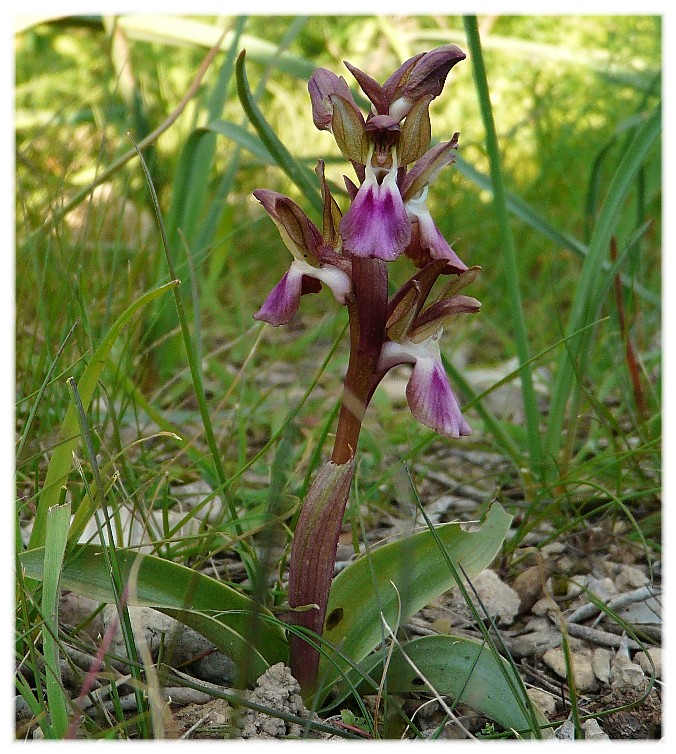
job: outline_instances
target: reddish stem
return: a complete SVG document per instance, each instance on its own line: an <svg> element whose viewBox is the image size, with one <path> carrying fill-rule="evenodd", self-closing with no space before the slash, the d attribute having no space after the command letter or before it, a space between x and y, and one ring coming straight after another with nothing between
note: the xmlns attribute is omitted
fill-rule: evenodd
<svg viewBox="0 0 676 754"><path fill-rule="evenodd" d="M331 462L324 467L314 480L298 519L291 550L289 580L289 603L291 607L314 605L319 607L292 613L292 623L309 628L321 636L335 563L336 552L344 511L347 503L362 420L371 397L380 379L376 369L383 342L387 309L387 264L379 260L352 257L352 271L354 301L348 305L350 321L350 358L344 385L341 408ZM306 692L315 690L320 654L300 636L292 635L290 640L292 673Z"/></svg>

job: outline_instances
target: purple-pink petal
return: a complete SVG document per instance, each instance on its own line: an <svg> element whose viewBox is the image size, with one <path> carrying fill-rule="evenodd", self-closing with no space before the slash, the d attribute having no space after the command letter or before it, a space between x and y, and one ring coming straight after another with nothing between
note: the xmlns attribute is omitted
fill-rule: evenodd
<svg viewBox="0 0 676 754"><path fill-rule="evenodd" d="M468 269L466 264L461 260L439 231L433 219L429 213L424 213L416 217L417 223L417 231L419 244L421 249L428 253L425 261L425 265L431 261L443 260L447 260L448 264L447 268L452 268L452 272L462 272Z"/></svg>
<svg viewBox="0 0 676 754"><path fill-rule="evenodd" d="M366 179L355 196L351 206L341 220L339 229L346 251L357 256L392 261L402 253L410 241L411 235L411 225L400 193L395 180L396 170L390 173L378 185L372 170L368 169Z"/></svg>
<svg viewBox="0 0 676 754"><path fill-rule="evenodd" d="M349 274L342 269L328 264L317 267L312 266L303 260L294 260L289 269L273 289L259 310L253 315L255 319L265 321L274 326L286 324L293 318L299 308L301 295L312 293L318 293L324 284L331 290L337 301L341 304L345 304L352 292L352 282Z"/></svg>
<svg viewBox="0 0 676 754"><path fill-rule="evenodd" d="M267 322L274 326L285 325L291 320L298 310L303 286L303 272L292 264L289 269L273 289L259 310L253 315L255 319Z"/></svg>
<svg viewBox="0 0 676 754"><path fill-rule="evenodd" d="M415 364L406 391L409 406L415 418L424 425L449 438L456 438L471 434L471 429L463 417L450 385L441 361L431 357L419 358Z"/></svg>

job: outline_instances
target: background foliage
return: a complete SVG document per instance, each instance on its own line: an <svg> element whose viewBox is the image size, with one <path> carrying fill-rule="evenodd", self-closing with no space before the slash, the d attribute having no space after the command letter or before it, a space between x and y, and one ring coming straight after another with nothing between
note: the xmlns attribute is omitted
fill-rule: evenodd
<svg viewBox="0 0 676 754"><path fill-rule="evenodd" d="M16 296L17 550L24 549L18 534L39 508L46 469L71 400L65 378L79 378L116 320L146 293L170 280L139 161L129 160L92 192L81 191L130 148L127 130L139 141L161 125L181 102L203 58L224 29L229 33L193 99L145 153L167 224L196 361L190 370L170 294L151 301L126 323L101 367L89 414L93 445L110 502L142 512L175 507L172 485L200 480L225 493L226 502L208 537L194 539L166 529L153 549L162 556L196 567L229 547L234 535L227 511L244 513L245 535L253 537L267 517L279 517L291 531L294 511L319 461L335 410L346 353L341 347L325 370L320 365L346 323L344 313L310 296L289 329L262 328L251 317L289 262L275 230L250 194L257 186L280 190L311 210L299 190L272 161L243 115L232 74L234 48L246 46L249 81L262 113L295 159L310 168L323 157L330 180L340 187L344 166L332 138L313 127L305 82L316 65L340 72L345 58L381 81L408 56L449 41L468 49L461 19L453 17L137 17L77 17L28 26L16 36ZM653 113L660 97L660 19L656 17L494 17L479 21L508 202L530 355L545 354L527 368L542 386L542 432L546 427L551 389L589 245L630 143ZM576 387L550 476L538 480L516 390L513 415L497 415L463 382L469 420L476 432L468 447L497 447L511 459L514 472L496 482L496 490L518 490L512 507L521 535L546 518L558 533L581 526L590 512L632 522L627 537L659 548L660 314L661 179L659 145L650 148L628 186L612 229L622 261L622 286L617 294L614 274L595 295L583 324L597 322L576 379ZM484 269L470 293L483 303L481 316L444 336L445 355L458 371L497 368L493 380L519 384L508 360L515 356L514 299L506 282L505 240L492 203L484 128L469 60L453 70L444 94L431 105L433 136L441 140L460 130L460 163L430 188L431 208L440 229L467 263ZM405 493L398 475L387 473L389 459L420 458L435 439L381 390L365 424L358 500L392 513ZM90 458L68 478L68 497L76 511L92 491L93 466ZM283 602L282 564L266 599L269 605ZM599 281L612 262L609 248L598 262ZM410 274L404 263L393 271L397 283Z"/></svg>

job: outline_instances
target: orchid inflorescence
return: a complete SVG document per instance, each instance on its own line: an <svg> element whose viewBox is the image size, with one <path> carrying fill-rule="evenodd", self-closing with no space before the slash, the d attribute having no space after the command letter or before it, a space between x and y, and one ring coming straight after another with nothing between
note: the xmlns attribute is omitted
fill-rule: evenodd
<svg viewBox="0 0 676 754"><path fill-rule="evenodd" d="M351 64L345 63L372 106L365 119L344 78L322 68L315 70L308 84L315 127L332 133L343 156L351 162L360 185L344 177L350 204L344 215L330 191L322 160L316 169L323 200L321 232L294 201L275 191L260 189L253 192L277 226L294 261L254 317L276 326L288 323L297 312L303 294L319 292L324 284L339 303L349 310L351 348L332 460L316 476L298 520L290 560L289 603L292 608L315 606L292 613L291 622L322 633L339 531L354 469L354 459L363 415L376 387L390 369L405 362L414 365L405 393L415 419L446 437L455 438L471 433L448 382L438 343L443 330L458 314L478 312L481 303L459 292L478 275L479 267L468 267L445 240L435 224L427 204L429 186L455 158L458 136L431 146L430 102L442 92L448 72L466 56L456 45L446 45L410 58L381 85ZM318 652L297 635L291 639L291 669L306 689L316 682ZM404 254L419 269L401 288L388 298L388 264ZM431 295L434 284L444 276L440 294Z"/></svg>

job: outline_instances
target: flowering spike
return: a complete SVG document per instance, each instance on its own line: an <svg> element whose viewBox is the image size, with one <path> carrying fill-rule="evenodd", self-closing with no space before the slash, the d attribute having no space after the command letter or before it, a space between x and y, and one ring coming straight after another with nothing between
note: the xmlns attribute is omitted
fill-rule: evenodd
<svg viewBox="0 0 676 754"><path fill-rule="evenodd" d="M445 373L439 343L443 328L459 314L478 312L479 301L457 293L476 277L479 267L466 267L440 233L427 206L429 186L444 167L454 161L458 135L431 148L430 103L442 90L449 72L465 55L453 44L413 56L399 67L382 85L349 63L345 63L372 104L367 116L359 109L344 78L324 69L316 68L308 84L314 125L333 134L342 154L352 163L357 181L344 177L350 205L343 214L332 196L321 159L316 168L322 195L322 233L292 200L273 191L254 192L278 228L294 260L254 317L278 326L289 321L298 310L302 296L328 286L338 302L347 306L350 328L350 352L331 460L316 476L297 521L289 566L289 605L304 610L290 611L290 622L322 634L337 541L351 483L363 417L376 388L389 369L404 362L413 365L405 393L412 413L420 422L447 437L457 438L470 433ZM319 653L304 637L291 632L291 667L306 693L316 687ZM405 253L421 268L388 300L388 263ZM432 290L440 276L457 275L433 298Z"/></svg>

